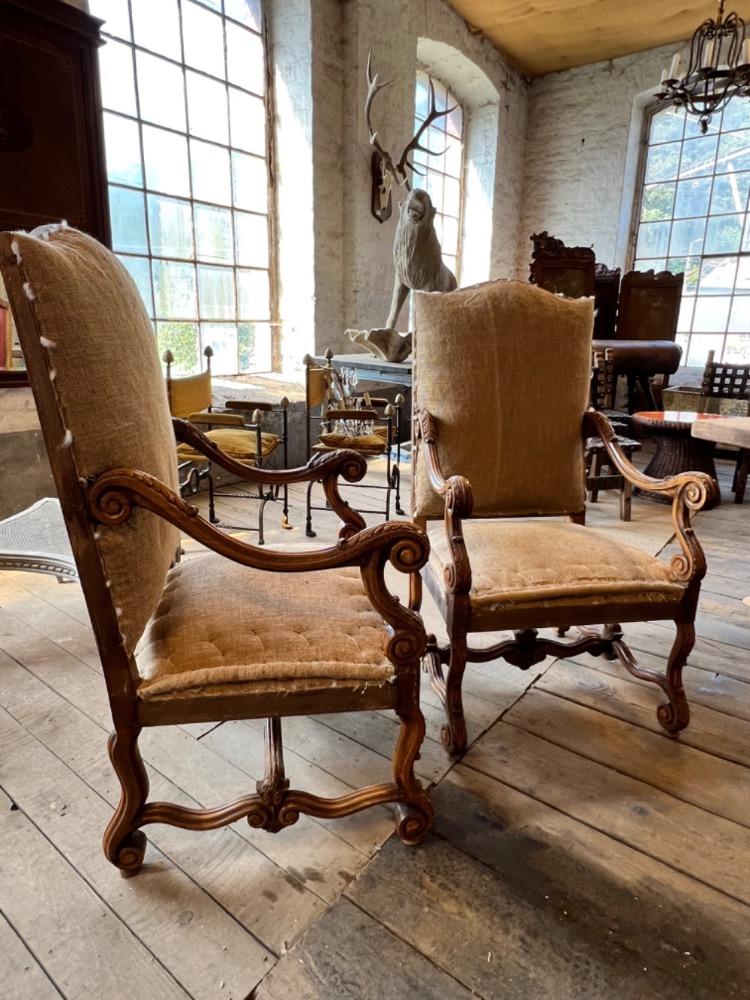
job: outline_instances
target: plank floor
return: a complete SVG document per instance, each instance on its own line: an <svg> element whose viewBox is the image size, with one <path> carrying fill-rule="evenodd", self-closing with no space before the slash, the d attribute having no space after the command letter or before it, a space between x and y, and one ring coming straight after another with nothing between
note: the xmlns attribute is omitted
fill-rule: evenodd
<svg viewBox="0 0 750 1000"><path fill-rule="evenodd" d="M37 574L0 573L0 995L19 1000L98 998L221 998L238 1000L462 1000L469 997L570 1000L711 1000L750 997L750 605L750 507L731 504L729 464L720 464L724 503L695 521L709 561L697 622L698 640L685 676L693 721L677 742L664 737L656 722L657 691L605 660L547 661L524 673L502 662L469 666L464 689L471 749L461 763L450 766L438 741L442 713L431 689L422 687L428 734L417 770L434 787L436 832L419 849L406 849L393 837L391 813L384 807L338 822L305 818L276 837L240 824L203 834L152 826L142 875L124 881L103 857L99 840L119 793L104 747L111 721L101 670L79 587ZM213 805L251 790L263 767L262 724L254 721L145 730L141 742L154 796L194 806ZM386 777L397 724L389 712L297 718L284 723L287 768L295 786L330 796ZM589 508L589 524L655 554L670 544L669 508L636 498L630 524L619 522L614 493ZM644 664L663 668L672 637L665 622L626 626L626 636ZM266 507L267 543L304 543L304 490L290 490L292 531L282 531L278 505ZM232 526L255 524L258 504L231 498L220 501L221 519ZM332 541L337 523L329 512L314 514L319 543ZM352 503L372 507L384 494L350 487ZM435 608L425 602L428 630L443 633ZM201 558L200 546L186 541L187 558ZM368 482L384 481L376 462Z"/></svg>

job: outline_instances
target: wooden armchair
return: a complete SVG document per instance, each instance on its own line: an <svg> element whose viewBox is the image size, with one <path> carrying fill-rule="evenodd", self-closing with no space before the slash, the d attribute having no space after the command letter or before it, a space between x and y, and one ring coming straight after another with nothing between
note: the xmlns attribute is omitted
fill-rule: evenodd
<svg viewBox="0 0 750 1000"><path fill-rule="evenodd" d="M357 409L347 406L343 381L333 362L333 353L330 349L325 352L325 364L308 355L304 357L306 396L306 440L307 456L329 452L337 448L353 450L365 458L385 458L385 483L360 483L358 488L385 492L385 509L357 508L359 513L383 514L387 521L390 517L391 496L394 495L396 513L404 515L401 504L400 481L402 410L405 400L401 392L397 394L393 402L386 398L373 397L367 394L365 407ZM306 499L306 536L315 537L312 525L312 511L329 509L313 504L312 490L314 485L312 481L308 485ZM370 423L372 430L352 435L340 433L336 426L348 423ZM315 424L318 430L317 439L313 440Z"/></svg>
<svg viewBox="0 0 750 1000"><path fill-rule="evenodd" d="M206 370L196 375L177 377L172 372L174 357L170 350L165 351L162 358L165 365L167 395L171 416L187 420L206 432L206 436L226 454L244 464L261 467L266 459L281 446L283 452L282 467L288 467L288 399L284 396L277 405L264 401L228 400L225 408L217 409L213 404L211 365L214 350L208 345L203 352L206 362ZM243 490L217 491L211 464L201 452L182 442L177 448L178 466L181 475L180 492L197 493L203 478L208 484L209 520L214 524L220 524L214 503L217 497L258 501L258 528L228 524L221 525L226 529L258 532L259 545L264 545L264 513L267 502L283 497L282 526L289 529L288 485L266 488L257 483L254 494ZM275 433L263 431L263 414L275 413L280 424Z"/></svg>
<svg viewBox="0 0 750 1000"><path fill-rule="evenodd" d="M337 818L380 803L396 803L398 833L407 844L420 841L431 824L431 802L412 772L425 731L419 703L420 658L426 643L421 620L388 591L383 578L387 563L407 574L423 566L429 549L424 533L411 524L390 522L368 529L340 498L337 479L356 481L366 472L363 458L347 451L330 452L301 469L273 471L234 460L189 422L171 418L151 327L131 276L109 251L81 232L60 225L27 234L0 234L0 266L15 314L45 440L101 659L115 726L108 749L122 789L121 799L104 835L105 856L127 876L140 870L147 843L141 828L155 822L196 830L214 829L246 817L251 826L275 832L297 821L300 814ZM238 478L267 487L318 479L344 524L336 545L313 551L266 551L219 531L179 497L174 436ZM142 727L244 718L266 718L266 773L254 791L226 805L201 810L149 799L149 780L137 746ZM402 720L393 762L393 780L328 799L292 788L284 770L280 719L288 715L392 708ZM210 551L179 562L180 533L190 535Z"/></svg>
<svg viewBox="0 0 750 1000"><path fill-rule="evenodd" d="M460 756L468 745L460 691L466 664L503 658L525 670L549 655L566 658L586 652L618 659L629 672L658 684L669 700L658 708L659 723L672 735L688 725L689 711L681 681L682 670L694 641L694 614L706 562L689 520L717 486L707 474L688 472L664 481L645 477L627 460L605 416L588 409L593 301L564 299L518 281L497 281L446 294L416 295L417 329L414 500L415 523L424 528L430 520L444 520L444 530L431 533L431 557L422 574L443 616L450 639L445 647L428 637L427 662L433 686L446 708L443 742L450 756ZM668 565L644 552L612 540L585 526L584 443L589 436L600 438L616 471L632 483L673 497L673 523L681 551ZM640 666L624 642L622 622L672 619L678 627L665 675ZM514 638L480 649L468 647L469 633L513 630ZM567 642L540 636L538 629L577 625L581 637ZM411 608L420 608L422 578L412 577Z"/></svg>

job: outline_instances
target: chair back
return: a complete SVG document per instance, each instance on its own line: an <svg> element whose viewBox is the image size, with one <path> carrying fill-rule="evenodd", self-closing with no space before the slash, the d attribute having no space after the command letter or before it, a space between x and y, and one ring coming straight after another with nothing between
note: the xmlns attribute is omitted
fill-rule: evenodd
<svg viewBox="0 0 750 1000"><path fill-rule="evenodd" d="M616 379L614 357L610 348L605 351L593 351L592 356L591 383L589 403L592 408L598 411L614 409L617 380Z"/></svg>
<svg viewBox="0 0 750 1000"><path fill-rule="evenodd" d="M534 246L529 281L539 287L551 292L573 298L592 296L595 290L595 253L590 247L568 247L561 241L544 232L530 236Z"/></svg>
<svg viewBox="0 0 750 1000"><path fill-rule="evenodd" d="M475 514L481 516L552 515L582 512L585 503L582 430L582 418L588 404L594 299L565 299L523 282L499 280L448 293L418 293L416 297L415 404L429 411L435 420L439 455L445 475L464 474L472 484ZM430 486L420 453L415 458L415 515L427 518L443 516L444 504Z"/></svg>
<svg viewBox="0 0 750 1000"><path fill-rule="evenodd" d="M164 354L162 359L166 366L166 387L170 411L173 416L185 419L193 414L209 410L212 404L212 390L211 359L213 352L211 347L207 346L204 351L207 362L206 370L197 375L177 377L172 376L172 368L174 357L171 351L167 350Z"/></svg>
<svg viewBox="0 0 750 1000"><path fill-rule="evenodd" d="M96 526L87 512L86 487L93 478L111 468L129 468L150 473L176 492L178 485L175 440L153 331L134 281L116 257L92 238L64 225L39 228L31 233L0 233L0 269L6 284L48 452L79 573L100 648L124 648L131 654L160 598L170 564L174 561L179 545L179 530L144 509L134 508L132 516L120 526Z"/></svg>
<svg viewBox="0 0 750 1000"><path fill-rule="evenodd" d="M708 412L711 399L724 400L731 400L740 403L750 401L750 364L734 364L715 361L715 353L712 349L708 354L701 385L701 412ZM738 415L746 415L750 407L737 407Z"/></svg>
<svg viewBox="0 0 750 1000"><path fill-rule="evenodd" d="M630 271L621 280L617 328L617 339L652 341L675 341L684 279L684 273L674 274L668 271L657 272L649 271Z"/></svg>
<svg viewBox="0 0 750 1000"><path fill-rule="evenodd" d="M615 338L616 322L620 289L621 273L619 268L609 268L605 265L597 263L595 267L594 284L595 309L594 332L594 340L607 340Z"/></svg>

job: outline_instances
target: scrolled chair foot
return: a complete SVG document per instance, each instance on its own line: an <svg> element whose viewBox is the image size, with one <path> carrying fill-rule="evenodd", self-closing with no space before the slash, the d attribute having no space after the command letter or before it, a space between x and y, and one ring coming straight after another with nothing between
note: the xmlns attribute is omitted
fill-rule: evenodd
<svg viewBox="0 0 750 1000"><path fill-rule="evenodd" d="M444 724L441 728L441 742L447 754L453 759L459 759L466 753L468 744L467 733L465 724L463 720Z"/></svg>
<svg viewBox="0 0 750 1000"><path fill-rule="evenodd" d="M659 705L657 709L657 718L659 723L669 735L675 737L688 726L690 718L689 706L683 690L679 689L670 694L670 701Z"/></svg>
<svg viewBox="0 0 750 1000"><path fill-rule="evenodd" d="M420 845L432 828L434 816L430 800L426 796L418 802L399 802L395 804L396 831L403 843L408 846Z"/></svg>
<svg viewBox="0 0 750 1000"><path fill-rule="evenodd" d="M141 869L148 841L146 835L140 830L136 830L127 835L117 846L107 851L108 857L119 870L122 877L129 878L137 874Z"/></svg>

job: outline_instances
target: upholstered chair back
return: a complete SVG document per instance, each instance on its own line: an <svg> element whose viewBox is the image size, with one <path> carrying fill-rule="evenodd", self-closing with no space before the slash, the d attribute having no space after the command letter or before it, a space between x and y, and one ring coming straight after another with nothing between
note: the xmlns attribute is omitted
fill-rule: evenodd
<svg viewBox="0 0 750 1000"><path fill-rule="evenodd" d="M169 404L171 415L185 419L194 414L202 412L212 405L212 381L210 371L205 371L197 375L178 377L169 376L166 381Z"/></svg>
<svg viewBox="0 0 750 1000"><path fill-rule="evenodd" d="M436 423L438 450L444 474L467 476L473 488L475 514L482 516L549 515L580 512L585 507L582 420L588 401L594 307L592 298L566 299L529 284L515 281L495 281L448 293L417 293L416 298L416 405L430 411ZM445 503L430 487L422 457L417 456L415 472L415 515L422 517L442 517Z"/></svg>
<svg viewBox="0 0 750 1000"><path fill-rule="evenodd" d="M88 527L83 494L88 481L107 470L119 467L143 470L177 491L176 448L154 333L133 280L115 256L92 238L64 225L22 233L0 233L0 264L11 301L61 502L69 522L76 521L82 534L70 533L77 561L95 569L99 563L127 651L132 651L160 598L169 566L176 556L179 540L178 530L146 510L135 508L129 520L119 527ZM86 595L92 608L91 586ZM99 556L92 560L91 546ZM86 574L81 574L86 591Z"/></svg>

